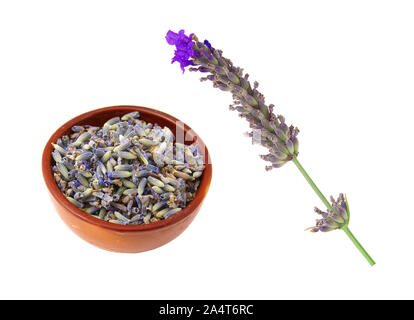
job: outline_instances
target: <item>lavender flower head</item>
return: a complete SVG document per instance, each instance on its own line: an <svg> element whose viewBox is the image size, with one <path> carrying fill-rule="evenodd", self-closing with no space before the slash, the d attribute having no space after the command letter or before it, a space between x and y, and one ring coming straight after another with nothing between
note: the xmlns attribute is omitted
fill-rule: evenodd
<svg viewBox="0 0 414 320"><path fill-rule="evenodd" d="M248 134L252 139L254 143L258 143L267 148L269 153L261 156L262 159L271 163L271 165L266 167L267 170L280 167L298 155L298 142L297 135L300 131L296 127L286 125L284 116L273 114L274 105L266 105L264 96L257 89L259 84L256 81L252 86L248 79L249 75L243 73L243 69L234 66L230 60L222 56L222 51L214 49L209 41L200 42L194 34L186 36L184 30L181 30L177 33L169 30L165 38L170 45L175 45L176 48L172 63L179 62L183 73L186 67L191 66L188 70L209 73L201 81L209 80L213 82L213 86L232 93L234 102L230 107L231 110L238 111L240 116L248 121L252 130Z"/></svg>
<svg viewBox="0 0 414 320"><path fill-rule="evenodd" d="M316 219L316 226L309 228L312 232L316 232L320 231L322 232L326 232L342 228L344 226L348 225L350 216L348 207L346 199L341 193L336 201L331 195L330 199L332 203L332 209L328 209L327 212L322 211L315 206L315 212L321 215L323 219Z"/></svg>

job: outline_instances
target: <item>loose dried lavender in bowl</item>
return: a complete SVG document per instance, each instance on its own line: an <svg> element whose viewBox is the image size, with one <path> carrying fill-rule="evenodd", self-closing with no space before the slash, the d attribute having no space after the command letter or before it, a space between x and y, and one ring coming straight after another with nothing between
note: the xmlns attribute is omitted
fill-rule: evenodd
<svg viewBox="0 0 414 320"><path fill-rule="evenodd" d="M98 219L118 224L128 225L147 224L168 218L181 210L194 199L198 189L204 168L204 160L195 143L188 146L176 141L173 132L167 127L162 127L139 119L139 112L135 111L120 117L111 118L101 127L87 125L71 127L73 134L62 136L53 147L52 157L54 161L52 168L55 181L61 191L72 204Z"/></svg>

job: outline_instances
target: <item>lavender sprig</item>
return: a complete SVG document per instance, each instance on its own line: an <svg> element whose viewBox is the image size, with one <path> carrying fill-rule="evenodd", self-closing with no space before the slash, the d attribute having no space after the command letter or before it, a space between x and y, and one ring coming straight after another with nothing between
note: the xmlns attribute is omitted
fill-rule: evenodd
<svg viewBox="0 0 414 320"><path fill-rule="evenodd" d="M372 266L376 263L356 239L348 228L349 220L349 208L345 197L341 193L337 200L331 197L332 205L318 188L297 159L298 153L298 141L297 136L300 130L292 125L286 125L284 116L273 114L274 105L266 105L264 95L257 90L259 85L256 81L251 85L248 74L243 74L243 69L234 66L230 60L222 56L222 51L215 49L206 39L201 43L194 34L186 35L183 29L178 32L168 31L166 38L168 43L176 47L172 63L179 61L183 74L186 67L190 67L189 71L207 73L200 81L213 81L213 86L221 90L231 92L233 97L233 103L229 108L239 112L239 116L246 119L249 123L252 130L248 135L252 138L253 143L258 143L268 149L269 153L261 156L263 160L270 162L271 166L266 166L266 170L280 167L290 161L294 163L327 208L327 212L318 209L314 210L323 217L318 219L315 227L309 228L313 232L325 232L340 229L344 231Z"/></svg>

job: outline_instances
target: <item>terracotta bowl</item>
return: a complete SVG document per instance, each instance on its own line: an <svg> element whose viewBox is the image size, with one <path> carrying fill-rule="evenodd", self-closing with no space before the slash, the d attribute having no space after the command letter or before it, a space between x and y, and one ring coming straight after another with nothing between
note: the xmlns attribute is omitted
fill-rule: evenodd
<svg viewBox="0 0 414 320"><path fill-rule="evenodd" d="M175 238L183 232L193 220L200 209L203 201L208 191L212 176L212 167L207 148L202 141L192 129L177 119L165 113L149 108L134 106L113 106L90 111L80 115L67 122L54 132L44 148L42 160L42 169L45 182L53 203L59 215L69 228L81 238L98 247L109 251L135 253L150 250L162 246ZM185 134L186 144L190 144L197 141L200 150L205 158L206 167L196 197L183 210L168 218L154 223L139 225L119 225L104 221L91 216L71 204L60 191L54 180L52 172L52 158L51 153L53 149L51 142L55 143L59 137L69 134L72 126L77 125L87 125L101 126L110 118L123 115L132 111L139 111L143 120L162 126L168 126L174 134L178 133Z"/></svg>

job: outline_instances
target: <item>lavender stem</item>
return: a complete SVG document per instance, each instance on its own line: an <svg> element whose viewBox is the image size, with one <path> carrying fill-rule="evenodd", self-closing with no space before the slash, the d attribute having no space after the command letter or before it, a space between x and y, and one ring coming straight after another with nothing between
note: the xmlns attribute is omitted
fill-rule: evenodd
<svg viewBox="0 0 414 320"><path fill-rule="evenodd" d="M360 252L366 259L371 266L374 266L376 263L355 237L352 233L347 226L342 227L342 229L354 244Z"/></svg>
<svg viewBox="0 0 414 320"><path fill-rule="evenodd" d="M321 200L329 210L334 211L333 207L319 189L311 178L306 171L299 162L296 157L292 157L292 161L296 166L302 174L312 188ZM375 265L375 262L355 237L349 229L347 225L345 225L341 228L350 239L360 252L366 259L371 266Z"/></svg>
<svg viewBox="0 0 414 320"><path fill-rule="evenodd" d="M330 209L331 211L335 211L334 210L332 206L316 185L302 166L299 162L296 157L293 157L292 161L294 162L296 166L305 178L315 192L328 209Z"/></svg>

